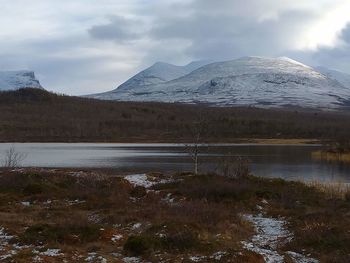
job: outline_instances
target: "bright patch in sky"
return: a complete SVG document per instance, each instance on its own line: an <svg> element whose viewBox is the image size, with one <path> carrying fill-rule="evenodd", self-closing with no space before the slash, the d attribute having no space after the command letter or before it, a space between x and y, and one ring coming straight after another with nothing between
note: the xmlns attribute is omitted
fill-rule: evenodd
<svg viewBox="0 0 350 263"><path fill-rule="evenodd" d="M331 8L324 13L323 16L318 19L308 27L305 28L305 33L301 37L301 45L296 47L302 49L307 49L316 50L321 46L335 47L340 44L339 36L342 30L346 27L350 20L350 1L346 1Z"/></svg>

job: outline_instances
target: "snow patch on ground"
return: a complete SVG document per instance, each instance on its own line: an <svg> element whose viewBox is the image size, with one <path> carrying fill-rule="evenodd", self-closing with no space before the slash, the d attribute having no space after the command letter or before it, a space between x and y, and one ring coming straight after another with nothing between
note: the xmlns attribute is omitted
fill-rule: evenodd
<svg viewBox="0 0 350 263"><path fill-rule="evenodd" d="M46 251L42 251L40 250L44 247L35 247L32 245L23 245L16 243L9 242L12 240L17 237L15 236L11 236L6 233L4 228L0 227L0 261L8 260L19 253L20 251L24 251L25 250L30 249L31 253L36 254L33 258L33 262L40 262L44 260L40 257L42 256L49 257L59 257L64 256L60 249L47 249Z"/></svg>
<svg viewBox="0 0 350 263"><path fill-rule="evenodd" d="M56 257L62 256L65 254L61 253L61 250L59 249L47 249L46 251L38 253L43 256Z"/></svg>
<svg viewBox="0 0 350 263"><path fill-rule="evenodd" d="M86 203L86 201L85 200L81 200L75 199L77 200L66 200L66 201L69 207L70 206Z"/></svg>
<svg viewBox="0 0 350 263"><path fill-rule="evenodd" d="M4 228L0 227L0 245L7 245L9 240L10 240L14 237L12 236L11 236L6 233Z"/></svg>
<svg viewBox="0 0 350 263"><path fill-rule="evenodd" d="M15 250L11 250L11 248L9 248L9 241L15 237L10 235L9 235L6 233L4 228L0 227L0 261L10 258L17 253Z"/></svg>
<svg viewBox="0 0 350 263"><path fill-rule="evenodd" d="M14 250L11 250L7 252L8 253L0 256L0 261L2 261L8 259L17 254L18 253Z"/></svg>
<svg viewBox="0 0 350 263"><path fill-rule="evenodd" d="M168 204L174 204L175 198L173 198L171 193L169 193L166 195L167 196L163 198L162 201Z"/></svg>
<svg viewBox="0 0 350 263"><path fill-rule="evenodd" d="M142 260L138 258L134 257L125 257L124 259L123 257L123 262L128 263L138 263L142 262Z"/></svg>
<svg viewBox="0 0 350 263"><path fill-rule="evenodd" d="M96 254L98 253L93 252L91 253L89 253L85 260L87 262L94 262L107 263L107 260L103 257Z"/></svg>
<svg viewBox="0 0 350 263"><path fill-rule="evenodd" d="M152 178L152 180L150 180L150 177L145 174L132 174L134 175L129 175L123 178L126 180L135 187L138 186L144 187L145 188L149 188L157 184L162 184L171 182L171 180L155 180L158 178Z"/></svg>
<svg viewBox="0 0 350 263"><path fill-rule="evenodd" d="M305 257L305 256L295 252L290 251L289 250L286 254L291 257L294 261L294 262L301 263L318 263L318 260L310 258Z"/></svg>
<svg viewBox="0 0 350 263"><path fill-rule="evenodd" d="M219 252L214 253L210 258L215 260L219 261L229 253L223 251L219 251Z"/></svg>
<svg viewBox="0 0 350 263"><path fill-rule="evenodd" d="M287 243L291 241L294 235L286 229L287 222L283 219L270 218L260 214L255 216L253 215L245 215L244 218L253 224L256 230L256 234L255 234L250 242L243 241L242 243L245 249L252 251L258 254L262 255L267 263L283 263L285 256L278 251L278 247ZM296 263L318 263L318 261L295 252L287 252L286 254Z"/></svg>
<svg viewBox="0 0 350 263"><path fill-rule="evenodd" d="M140 223L135 223L132 227L131 229L133 230L137 230L141 228L142 224Z"/></svg>
<svg viewBox="0 0 350 263"><path fill-rule="evenodd" d="M116 242L122 239L123 237L124 236L120 234L117 234L113 235L111 239L113 241L111 242Z"/></svg>
<svg viewBox="0 0 350 263"><path fill-rule="evenodd" d="M145 174L135 174L133 175L129 175L124 178L128 181L128 182L134 186L139 186L147 188L149 188L156 184L157 183L149 181L147 175Z"/></svg>
<svg viewBox="0 0 350 263"><path fill-rule="evenodd" d="M204 256L191 256L189 259L194 262L202 262L207 258Z"/></svg>

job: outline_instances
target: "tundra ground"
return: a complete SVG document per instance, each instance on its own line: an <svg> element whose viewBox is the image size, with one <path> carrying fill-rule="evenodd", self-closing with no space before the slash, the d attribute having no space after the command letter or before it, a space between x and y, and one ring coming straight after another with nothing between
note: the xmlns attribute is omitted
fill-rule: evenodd
<svg viewBox="0 0 350 263"><path fill-rule="evenodd" d="M181 174L165 175L156 173L124 176L107 174L103 172L36 169L20 169L0 172L0 261L5 262L266 262L350 262L350 194L346 193L329 195L316 185L308 186L302 183L259 178L252 176L230 178L214 175L203 175Z"/></svg>

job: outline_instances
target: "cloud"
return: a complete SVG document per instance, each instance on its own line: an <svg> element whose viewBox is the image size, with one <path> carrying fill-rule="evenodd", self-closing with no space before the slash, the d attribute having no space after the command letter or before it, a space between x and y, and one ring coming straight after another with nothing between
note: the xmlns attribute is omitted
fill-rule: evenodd
<svg viewBox="0 0 350 263"><path fill-rule="evenodd" d="M348 24L346 28L342 31L341 35L341 39L343 39L346 43L350 44L350 24Z"/></svg>
<svg viewBox="0 0 350 263"><path fill-rule="evenodd" d="M92 27L88 30L89 34L94 38L104 40L113 40L119 42L125 42L129 41L136 40L142 37L140 30L139 31L141 22L140 20L127 18L119 16L114 16L109 19L110 21L106 24L100 25L96 25Z"/></svg>
<svg viewBox="0 0 350 263"><path fill-rule="evenodd" d="M15 69L31 69L36 71L44 86L51 90L73 94L83 94L111 90L140 70L159 60L177 64L184 64L195 59L232 59L247 55L276 56L288 55L312 65L322 65L350 72L350 35L349 18L350 0L311 0L307 1L285 0L169 0L165 1L159 0L99 0L97 4L95 0L63 0L59 1L33 0L28 4L26 0L1 1L2 9L0 39L0 70Z"/></svg>
<svg viewBox="0 0 350 263"><path fill-rule="evenodd" d="M197 57L211 56L215 58L227 58L252 54L261 55L279 55L291 50L315 50L321 47L328 46L333 47L337 43L339 33L350 19L340 7L350 8L350 4L342 4L338 1L333 2L329 1L308 1L308 4L304 4L299 1L280 1L268 0L264 1L250 0L246 1L240 0L232 1L224 0L219 3L208 0L195 0L182 7L186 10L185 15L181 12L176 12L159 16L155 26L152 31L152 36L157 39L180 39L189 41L193 44L185 51L190 55ZM334 18L335 14L339 16L338 20Z"/></svg>
<svg viewBox="0 0 350 263"><path fill-rule="evenodd" d="M174 18L167 21L154 28L153 35L156 39L179 39L188 40L192 44L185 50L189 55L198 58L230 59L238 56L251 55L277 55L296 46L299 41L297 35L307 22L314 18L307 13L294 11L282 13L280 19L270 19L262 21L257 20L253 20L249 17L234 17L227 15L223 15L217 16L210 11L186 18Z"/></svg>

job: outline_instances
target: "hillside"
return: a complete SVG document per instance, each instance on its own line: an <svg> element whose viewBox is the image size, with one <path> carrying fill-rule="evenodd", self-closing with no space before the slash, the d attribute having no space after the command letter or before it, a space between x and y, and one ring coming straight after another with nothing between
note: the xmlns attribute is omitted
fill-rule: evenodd
<svg viewBox="0 0 350 263"><path fill-rule="evenodd" d="M314 69L301 63L285 57L278 58L245 57L235 60L213 63L200 67L185 75L168 81L158 81L150 82L143 78L141 72L114 91L90 96L99 99L126 101L147 101L207 104L218 106L255 106L265 108L279 108L298 107L318 109L341 109L347 107L350 99L350 87L339 82L336 78L325 75ZM131 82L137 77L139 83L144 81L141 86ZM162 73L167 72L167 67L162 65Z"/></svg>
<svg viewBox="0 0 350 263"><path fill-rule="evenodd" d="M350 125L350 113L331 113L312 111L302 111L295 109L294 111L250 108L243 108L208 107L197 105L191 105L156 103L142 103L103 101L76 97L61 96L38 89L22 89L16 91L0 93L0 141L6 142L10 141L61 142L171 142L192 141L191 130L199 115L203 116L207 126L206 140L213 142L235 142L239 138L286 138L329 139L347 136Z"/></svg>

